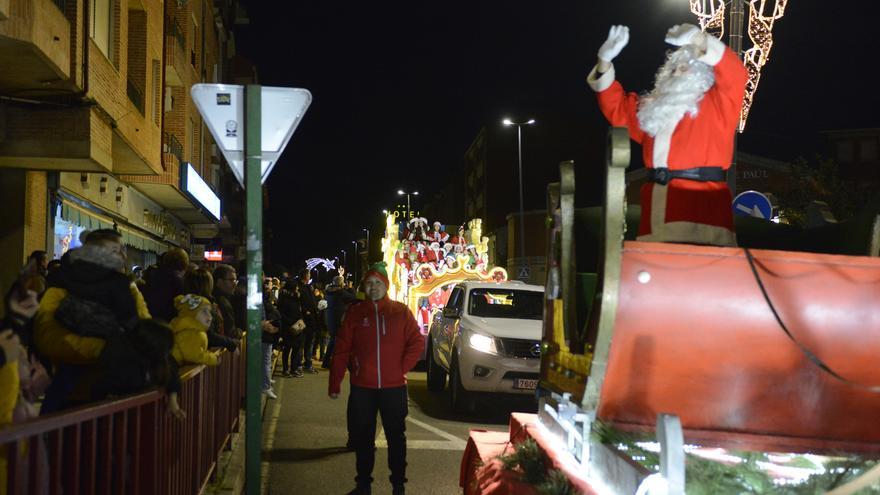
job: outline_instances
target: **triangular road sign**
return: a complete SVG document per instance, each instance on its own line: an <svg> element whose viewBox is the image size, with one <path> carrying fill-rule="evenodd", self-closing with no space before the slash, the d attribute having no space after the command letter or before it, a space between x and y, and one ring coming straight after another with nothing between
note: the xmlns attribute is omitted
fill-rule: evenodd
<svg viewBox="0 0 880 495"><path fill-rule="evenodd" d="M194 84L191 90L191 95L198 109L240 184L244 187L244 149L245 145L244 98L244 86L219 84ZM312 94L306 89L261 86L261 131L262 135L261 172L261 183L265 182L282 152L302 119L312 100Z"/></svg>

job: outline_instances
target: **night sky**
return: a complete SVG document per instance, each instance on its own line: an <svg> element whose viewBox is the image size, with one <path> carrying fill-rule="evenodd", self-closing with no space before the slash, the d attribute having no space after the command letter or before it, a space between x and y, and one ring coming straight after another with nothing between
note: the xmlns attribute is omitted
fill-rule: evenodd
<svg viewBox="0 0 880 495"><path fill-rule="evenodd" d="M397 188L417 189L425 195L441 190L446 176L461 170L464 153L482 126L498 126L502 117L538 119L539 129L524 131L524 148L537 147L543 135L584 135L583 142L566 141L553 148L550 159L596 160L595 150L583 144L603 141L607 127L584 80L612 23L629 24L632 40L615 62L618 78L628 90L646 91L669 46L662 41L667 28L680 22L695 22L686 0L399 2L353 2L244 0L251 23L236 29L239 52L256 64L261 84L308 88L315 100L268 181L270 200L268 218L274 262L296 267L307 257L336 255L367 227L379 228L382 209L395 205ZM784 17L774 26L775 42L769 64L765 67L749 121L738 148L784 161L816 152L818 130L879 127L880 92L875 89L880 7L876 1L839 2L790 0ZM526 209L541 207L546 185L526 182Z"/></svg>

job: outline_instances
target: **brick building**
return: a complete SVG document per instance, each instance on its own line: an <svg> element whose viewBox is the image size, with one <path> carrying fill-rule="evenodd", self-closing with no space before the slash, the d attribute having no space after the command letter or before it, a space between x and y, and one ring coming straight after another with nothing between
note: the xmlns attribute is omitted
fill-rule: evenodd
<svg viewBox="0 0 880 495"><path fill-rule="evenodd" d="M148 264L172 244L189 248L193 226L218 224L220 200L215 193L221 183L220 159L189 98L189 84L220 81L234 45L229 31L237 6L232 0L193 0L186 2L149 0L0 0L0 133L0 205L8 214L0 218L0 288L8 287L26 256L33 250L47 250L53 258L77 244L80 231L114 226L123 234L133 264Z"/></svg>

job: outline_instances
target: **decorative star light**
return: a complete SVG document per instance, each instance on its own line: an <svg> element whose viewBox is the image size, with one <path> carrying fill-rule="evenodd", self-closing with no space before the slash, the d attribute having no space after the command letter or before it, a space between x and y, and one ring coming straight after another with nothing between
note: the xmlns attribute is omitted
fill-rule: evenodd
<svg viewBox="0 0 880 495"><path fill-rule="evenodd" d="M322 258L311 258L306 261L306 268L309 270L315 269L314 268L319 265L323 265L324 269L328 272L335 269L335 261L330 259Z"/></svg>

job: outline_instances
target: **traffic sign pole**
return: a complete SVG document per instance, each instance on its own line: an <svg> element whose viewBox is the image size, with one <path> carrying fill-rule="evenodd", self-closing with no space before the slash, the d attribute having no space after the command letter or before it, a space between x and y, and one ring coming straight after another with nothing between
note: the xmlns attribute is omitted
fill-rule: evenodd
<svg viewBox="0 0 880 495"><path fill-rule="evenodd" d="M247 343L246 392L246 491L247 495L259 495L261 488L262 420L260 412L261 407L261 382L262 348L261 336L262 306L262 215L261 152L261 85L248 85L245 90L245 158L246 224L247 267L247 318L248 322Z"/></svg>

